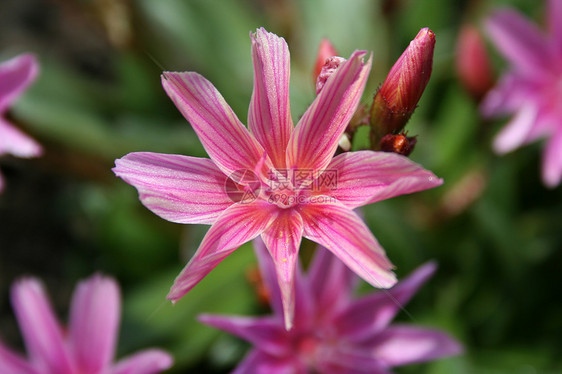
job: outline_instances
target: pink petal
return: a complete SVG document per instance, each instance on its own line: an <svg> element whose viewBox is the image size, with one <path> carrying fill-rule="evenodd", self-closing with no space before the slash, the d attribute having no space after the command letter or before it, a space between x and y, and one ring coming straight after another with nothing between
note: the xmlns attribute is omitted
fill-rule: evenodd
<svg viewBox="0 0 562 374"><path fill-rule="evenodd" d="M235 369L231 374L309 374L304 364L299 361L297 357L293 356L283 357L281 358L272 356L258 349L252 349L239 365Z"/></svg>
<svg viewBox="0 0 562 374"><path fill-rule="evenodd" d="M494 140L493 145L494 150L499 154L504 154L517 148L524 144L529 134L536 122L537 116L537 109L533 104L527 103L521 107L517 113L512 119L501 131Z"/></svg>
<svg viewBox="0 0 562 374"><path fill-rule="evenodd" d="M562 24L560 21L562 18L562 2L558 0L547 0L547 8L546 6L547 14L548 26L550 33L552 36L555 47L559 54L562 55Z"/></svg>
<svg viewBox="0 0 562 374"><path fill-rule="evenodd" d="M391 326L379 334L376 339L376 345L374 349L374 355L384 361L388 366L398 366L429 361L441 358L461 354L464 348L457 341L446 334L435 330L405 326Z"/></svg>
<svg viewBox="0 0 562 374"><path fill-rule="evenodd" d="M518 69L527 73L540 76L542 72L550 68L549 64L552 60L552 55L549 48L548 40L541 30L533 23L516 11L509 9L504 9L495 12L486 22L486 28L497 49Z"/></svg>
<svg viewBox="0 0 562 374"><path fill-rule="evenodd" d="M324 247L318 245L308 271L308 278L310 286L310 293L314 299L314 303L317 310L321 311L323 318L331 318L333 313L338 310L341 306L346 305L349 301L356 279L355 275L347 266Z"/></svg>
<svg viewBox="0 0 562 374"><path fill-rule="evenodd" d="M76 288L72 299L69 324L70 345L72 350L77 368L82 374L97 374L106 369L112 361L114 356L120 316L120 295L118 285L113 279L99 275L95 275L90 278L79 283Z"/></svg>
<svg viewBox="0 0 562 374"><path fill-rule="evenodd" d="M166 352L156 349L148 349L140 352L119 361L110 372L112 374L150 374L159 373L171 367L173 363L172 357Z"/></svg>
<svg viewBox="0 0 562 374"><path fill-rule="evenodd" d="M275 265L273 259L261 237L257 237L253 242L254 249L258 262L261 275L265 286L269 293L269 303L275 315L282 319L283 317L283 307Z"/></svg>
<svg viewBox="0 0 562 374"><path fill-rule="evenodd" d="M4 346L0 340L0 373L13 374L41 374L35 369L20 356Z"/></svg>
<svg viewBox="0 0 562 374"><path fill-rule="evenodd" d="M538 90L540 83L523 77L513 72L508 72L502 76L496 86L491 89L484 98L480 106L480 111L484 117L489 118L500 115L511 114L519 109L523 103L529 101L529 98L534 96Z"/></svg>
<svg viewBox="0 0 562 374"><path fill-rule="evenodd" d="M379 332L388 326L388 325L396 315L428 279L432 276L436 269L436 263L429 262L420 267L409 276L401 281L388 291L381 291L364 297L354 301L344 310L335 317L333 322L339 331L339 335L350 341L360 341Z"/></svg>
<svg viewBox="0 0 562 374"><path fill-rule="evenodd" d="M341 374L391 374L386 364L379 358L361 347L355 346L349 346L342 344L338 347L325 347L321 350L321 354L316 360L316 372L320 373Z"/></svg>
<svg viewBox="0 0 562 374"><path fill-rule="evenodd" d="M261 350L275 356L280 356L284 354L290 354L291 347L289 338L280 320L276 317L249 317L227 316L218 316L206 314L198 315L198 320L203 323L229 333L245 340Z"/></svg>
<svg viewBox="0 0 562 374"><path fill-rule="evenodd" d="M207 80L199 74L192 72L177 73L171 72L165 72L162 76L162 83L165 90L177 107L192 126L210 157L227 176L238 170L252 170L264 154L264 150L238 119L216 88Z"/></svg>
<svg viewBox="0 0 562 374"><path fill-rule="evenodd" d="M302 204L299 208L304 224L304 237L326 247L360 277L375 287L380 288L388 288L396 284L396 277L391 270L393 266L388 259L383 249L363 221L355 213L333 198L326 196L317 196L314 203Z"/></svg>
<svg viewBox="0 0 562 374"><path fill-rule="evenodd" d="M553 188L560 184L562 177L562 127L559 127L552 137L547 143L544 151L542 165L542 173L543 181L547 187Z"/></svg>
<svg viewBox="0 0 562 374"><path fill-rule="evenodd" d="M289 168L295 168L321 170L327 167L333 156L339 141L358 105L366 83L372 60L364 63L362 58L366 55L366 51L356 51L351 55L350 59L341 65L338 69L328 80L320 93L299 121L290 139L287 150L287 163Z"/></svg>
<svg viewBox="0 0 562 374"><path fill-rule="evenodd" d="M32 363L44 373L49 374L70 374L74 373L59 325L48 301L43 287L38 280L31 278L17 281L12 287L11 294L11 301Z"/></svg>
<svg viewBox="0 0 562 374"><path fill-rule="evenodd" d="M257 200L251 203L238 203L231 206L222 213L207 233L195 254L177 277L167 297L173 301L177 301L190 290L227 256L240 246L261 234L271 223L274 218L277 207L261 200Z"/></svg>
<svg viewBox="0 0 562 374"><path fill-rule="evenodd" d="M10 154L22 158L34 157L42 155L42 148L37 142L27 135L22 132L4 119L0 117L0 155L5 154Z"/></svg>
<svg viewBox="0 0 562 374"><path fill-rule="evenodd" d="M248 116L249 129L267 152L276 168L285 168L286 149L293 127L290 110L289 94L290 60L289 51L285 40L272 33L268 33L265 29L260 28L252 36L252 52L254 67L254 88Z"/></svg>
<svg viewBox="0 0 562 374"><path fill-rule="evenodd" d="M37 61L32 54L22 54L0 64L0 113L4 112L21 94L31 83L37 76L39 68Z"/></svg>
<svg viewBox="0 0 562 374"><path fill-rule="evenodd" d="M393 153L365 151L343 153L335 157L326 170L337 171L337 187L331 191L325 190L323 194L333 196L345 205L351 209L361 206L401 195L408 194L436 187L442 184L443 180L437 177L431 172L423 168L406 157Z"/></svg>
<svg viewBox="0 0 562 374"><path fill-rule="evenodd" d="M178 155L172 155L144 152L129 154L120 159L116 159L116 166L113 170L117 176L121 178L138 189L140 199L145 206L159 216L167 220L178 223L189 223L212 224L224 210L234 203L229 197L225 189L227 178L217 167L212 160Z"/></svg>
<svg viewBox="0 0 562 374"><path fill-rule="evenodd" d="M266 245L274 261L279 285L281 292L285 324L286 329L290 330L293 323L295 303L295 273L297 268L298 254L303 232L303 224L302 219L298 213L290 209L280 210L278 215L268 228L264 231L261 237Z"/></svg>

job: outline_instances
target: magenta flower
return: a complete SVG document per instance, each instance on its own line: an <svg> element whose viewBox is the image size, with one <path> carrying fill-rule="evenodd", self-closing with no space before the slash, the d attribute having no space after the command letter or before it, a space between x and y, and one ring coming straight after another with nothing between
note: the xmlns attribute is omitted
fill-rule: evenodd
<svg viewBox="0 0 562 374"><path fill-rule="evenodd" d="M38 71L38 64L34 56L30 54L22 54L0 64L0 155L9 154L23 158L39 156L42 152L40 145L19 130L4 118L4 115L8 109L14 102L33 81L37 75ZM0 173L0 192L3 190L4 184L2 176Z"/></svg>
<svg viewBox="0 0 562 374"><path fill-rule="evenodd" d="M559 184L562 178L562 107L560 103L562 96L561 84L562 80L562 1L551 0L547 2L548 16L548 35L516 11L509 9L498 10L487 21L487 31L497 48L510 63L510 67L493 90L485 97L481 110L485 116L514 114L513 118L497 136L493 145L496 152L501 154L506 153L542 137L549 138L543 153L542 170L542 179L546 186L553 187Z"/></svg>
<svg viewBox="0 0 562 374"><path fill-rule="evenodd" d="M228 332L250 342L254 347L234 372L238 374L249 373L349 373L366 373L377 374L390 373L391 367L432 360L461 353L463 348L456 340L439 331L408 325L389 325L392 319L436 270L435 263L427 263L389 290L356 298L352 296L357 279L339 260L319 246L305 277L298 271L296 277L296 298L294 328L289 331L285 330L282 313L280 291L273 276L274 266L261 240L255 246L264 282L271 292L271 304L274 314L270 316L252 317L201 315L199 321Z"/></svg>
<svg viewBox="0 0 562 374"><path fill-rule="evenodd" d="M27 348L28 360L7 348L0 342L0 373L21 374L145 374L158 373L170 367L173 359L165 352L155 349L146 350L112 364L120 315L120 298L118 284L111 278L96 275L79 283L72 299L68 331L63 330L57 321L41 283L37 279L29 278L18 281L12 287L12 304Z"/></svg>
<svg viewBox="0 0 562 374"><path fill-rule="evenodd" d="M156 214L172 222L208 224L212 225L195 254L176 279L168 295L175 302L191 289L221 261L241 245L261 235L274 261L281 290L287 326L291 326L294 297L293 283L301 238L305 237L327 247L357 274L375 287L388 288L396 282L390 262L374 236L353 209L377 201L438 186L443 182L433 174L402 156L368 151L352 152L334 156L340 138L358 105L372 62L363 62L366 52L357 51L332 74L319 94L294 128L290 115L289 94L289 51L284 39L259 28L256 33L251 35L255 78L248 119L249 131L245 128L213 85L199 74L192 72L177 73L165 72L162 77L164 89L194 129L210 157L205 159L186 156L149 153L131 153L116 161L115 174L138 189L142 203Z"/></svg>

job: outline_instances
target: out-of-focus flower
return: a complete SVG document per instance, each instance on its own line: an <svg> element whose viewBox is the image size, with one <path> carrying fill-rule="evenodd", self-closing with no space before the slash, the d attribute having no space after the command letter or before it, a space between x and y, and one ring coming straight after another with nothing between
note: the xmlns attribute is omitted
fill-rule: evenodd
<svg viewBox="0 0 562 374"><path fill-rule="evenodd" d="M270 316L256 317L201 315L198 320L206 324L228 332L248 341L254 346L234 372L238 374L249 373L266 373L270 374L285 373L390 373L392 367L433 360L461 353L463 349L459 343L445 333L431 329L407 325L390 325L392 319L434 272L436 267L434 263L427 263L389 290L354 298L353 293L357 280L345 266L325 249L318 248L306 276L297 271L295 323L293 330L286 331L284 327L279 289L273 277L274 266L262 243L255 241L256 250L264 279L271 290L271 304L274 314Z"/></svg>
<svg viewBox="0 0 562 374"><path fill-rule="evenodd" d="M252 52L255 72L254 89L249 111L249 131L245 128L213 85L197 73L164 73L162 78L164 89L194 129L210 157L206 159L185 156L148 153L131 153L116 161L115 174L138 189L141 200L145 206L165 219L179 223L212 224L195 254L176 279L168 295L175 302L190 290L227 256L241 245L261 235L275 262L277 275L282 294L287 328L291 327L294 301L294 278L301 239L305 237L328 248L356 273L375 287L388 288L396 282L392 264L370 230L352 209L381 200L438 186L443 180L402 156L372 151L350 152L333 157L340 138L357 107L365 85L371 62L362 62L367 52L357 51L330 76L322 90L294 128L290 115L289 100L289 51L284 39L260 29L252 36Z"/></svg>
<svg viewBox="0 0 562 374"><path fill-rule="evenodd" d="M323 68L327 61L330 57L337 56L338 54L335 48L332 44L329 39L323 38L320 43L319 46L316 61L314 66L313 75L314 81L316 82Z"/></svg>
<svg viewBox="0 0 562 374"><path fill-rule="evenodd" d="M422 28L390 70L384 82L376 94L372 104L370 120L371 124L371 144L377 150L381 139L388 134L397 134L402 130L413 113L428 83L432 70L435 41L435 34L428 28Z"/></svg>
<svg viewBox="0 0 562 374"><path fill-rule="evenodd" d="M465 24L461 29L458 39L455 63L458 77L465 88L476 100L480 100L493 85L494 82L490 60L481 35L477 28L469 24Z"/></svg>
<svg viewBox="0 0 562 374"><path fill-rule="evenodd" d="M22 54L0 64L0 156L6 154L10 154L18 157L25 158L38 156L42 153L42 149L39 144L19 130L4 117L5 113L14 102L33 81L36 77L39 69L38 64L34 56L30 54ZM4 184L2 176L0 173L0 192L3 190Z"/></svg>
<svg viewBox="0 0 562 374"><path fill-rule="evenodd" d="M499 51L510 63L510 68L484 99L481 108L483 115L489 117L499 115L514 114L513 118L496 137L493 146L497 153L504 154L544 136L548 138L543 154L542 169L542 179L546 186L553 187L559 184L562 178L562 108L561 103L562 95L562 1L550 0L547 4L548 30L549 36L521 14L511 9L497 10L486 22L486 28L491 39Z"/></svg>
<svg viewBox="0 0 562 374"><path fill-rule="evenodd" d="M56 319L41 283L37 279L27 278L17 281L12 288L12 303L25 343L28 355L28 361L0 343L0 373L15 374L145 374L159 373L173 365L171 356L160 350L150 349L113 363L120 313L120 298L118 286L113 279L98 275L94 276L78 284L72 299L68 330L63 330Z"/></svg>

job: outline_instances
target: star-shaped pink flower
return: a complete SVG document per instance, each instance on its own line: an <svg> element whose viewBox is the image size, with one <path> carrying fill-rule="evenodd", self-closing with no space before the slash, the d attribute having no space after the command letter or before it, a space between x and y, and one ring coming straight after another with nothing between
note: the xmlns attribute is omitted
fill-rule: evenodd
<svg viewBox="0 0 562 374"><path fill-rule="evenodd" d="M4 115L9 108L32 82L36 77L39 69L38 64L34 56L30 54L22 54L0 64L0 155L9 154L19 157L25 158L38 156L42 153L42 149L39 144L16 128L16 127L5 119ZM2 176L0 173L0 192L3 190L4 184Z"/></svg>
<svg viewBox="0 0 562 374"><path fill-rule="evenodd" d="M68 330L64 331L59 324L39 280L32 278L21 279L12 286L12 304L27 348L28 360L7 348L0 341L0 373L14 374L150 374L162 372L172 365L172 358L165 352L155 349L145 350L113 364L120 316L120 298L118 285L112 278L96 275L79 283L72 298Z"/></svg>
<svg viewBox="0 0 562 374"><path fill-rule="evenodd" d="M289 100L289 51L284 39L260 29L251 36L254 67L254 89L250 105L247 130L214 86L199 74L193 72L177 73L165 72L162 77L164 89L194 129L210 157L206 159L185 156L148 153L131 153L116 161L115 174L138 189L142 204L168 221L212 225L195 254L176 279L168 296L172 300L178 300L193 287L227 256L244 243L261 235L275 263L278 281L281 289L287 327L291 327L294 299L293 284L301 238L305 237L327 247L357 274L375 287L388 288L396 282L392 265L374 236L353 209L377 201L438 186L442 180L408 159L399 155L367 151L349 152L334 157L338 142L359 103L371 65L371 59L364 63L365 51L357 51L332 74L319 94L295 126L291 120Z"/></svg>
<svg viewBox="0 0 562 374"><path fill-rule="evenodd" d="M274 315L258 317L200 315L199 321L235 335L249 342L254 346L233 372L237 374L323 373L327 374L354 373L389 374L392 367L433 360L461 353L463 348L457 341L446 334L436 330L403 324L389 325L393 318L435 271L435 263L427 263L389 290L354 298L353 293L357 278L337 259L323 248L318 248L306 275L296 272L296 298L294 327L289 332L284 328L280 291L273 276L274 266L261 241L256 241L255 245L265 286L270 290L270 300Z"/></svg>
<svg viewBox="0 0 562 374"><path fill-rule="evenodd" d="M510 9L504 9L497 11L487 20L486 27L489 35L497 48L510 63L510 70L505 73L496 86L484 99L481 110L485 116L514 114L513 118L498 135L493 143L495 151L502 154L543 137L548 138L543 154L542 167L543 182L550 187L555 187L562 179L562 108L560 104L562 97L562 2L558 0L548 0L547 5L548 32L547 34L519 13Z"/></svg>

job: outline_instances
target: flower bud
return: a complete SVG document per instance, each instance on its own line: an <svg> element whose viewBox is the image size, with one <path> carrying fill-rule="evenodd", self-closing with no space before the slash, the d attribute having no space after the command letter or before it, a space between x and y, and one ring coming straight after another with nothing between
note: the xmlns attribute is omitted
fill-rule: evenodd
<svg viewBox="0 0 562 374"><path fill-rule="evenodd" d="M327 38L323 38L320 43L318 50L317 57L314 68L313 75L314 81L316 81L321 72L323 67L326 63L327 58L338 55L336 50L331 43Z"/></svg>
<svg viewBox="0 0 562 374"><path fill-rule="evenodd" d="M476 28L471 25L466 25L461 28L458 40L456 58L456 71L459 78L464 87L476 100L480 100L484 95L492 86L494 82L491 65L482 37Z"/></svg>
<svg viewBox="0 0 562 374"><path fill-rule="evenodd" d="M377 146L382 138L387 134L397 134L402 130L414 111L431 75L435 42L435 34L428 28L423 28L392 67L384 82L376 94L371 109L371 140L373 147Z"/></svg>
<svg viewBox="0 0 562 374"><path fill-rule="evenodd" d="M380 142L380 150L384 152L391 152L407 156L412 152L417 141L416 136L411 137L407 137L405 133L395 135L393 134L388 134L383 137Z"/></svg>
<svg viewBox="0 0 562 374"><path fill-rule="evenodd" d="M322 89L329 77L336 72L340 65L344 63L347 59L337 56L333 56L328 58L323 66L321 71L317 78L316 87L316 94L318 95Z"/></svg>

